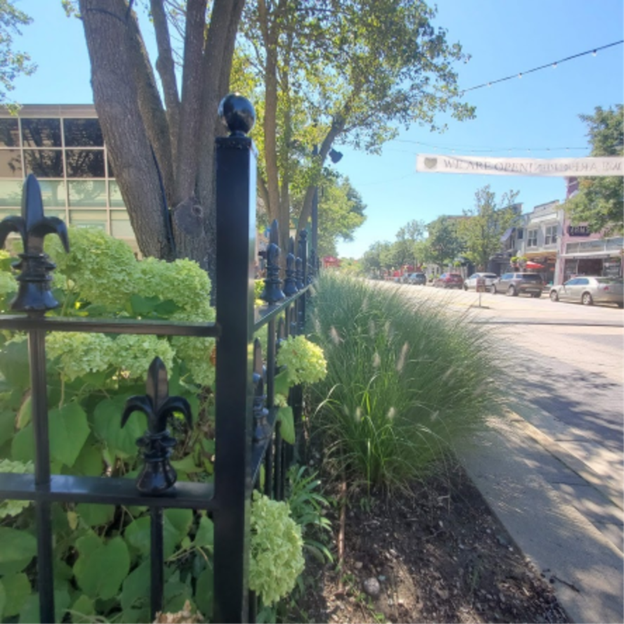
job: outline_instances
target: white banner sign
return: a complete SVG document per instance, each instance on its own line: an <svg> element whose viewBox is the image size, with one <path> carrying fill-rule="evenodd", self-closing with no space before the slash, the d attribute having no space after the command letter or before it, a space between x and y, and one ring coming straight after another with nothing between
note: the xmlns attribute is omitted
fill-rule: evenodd
<svg viewBox="0 0 624 624"><path fill-rule="evenodd" d="M490 175L511 175L556 177L607 176L624 176L624 158L620 157L555 158L550 159L458 156L452 156L425 154L418 154L416 165L416 172L473 174Z"/></svg>

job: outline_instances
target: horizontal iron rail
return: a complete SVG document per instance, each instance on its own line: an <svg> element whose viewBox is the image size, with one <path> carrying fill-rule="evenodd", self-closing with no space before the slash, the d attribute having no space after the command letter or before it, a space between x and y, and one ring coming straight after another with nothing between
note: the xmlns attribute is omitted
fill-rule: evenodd
<svg viewBox="0 0 624 624"><path fill-rule="evenodd" d="M143 334L171 336L218 337L220 333L218 326L213 322L199 323L130 319L106 319L71 317L33 317L18 315L0 315L0 329L9 329L23 331L42 329L46 331L77 332L105 333L118 334Z"/></svg>
<svg viewBox="0 0 624 624"><path fill-rule="evenodd" d="M251 482L255 483L257 478L266 452L272 443L273 433L277 418L277 412L279 408L275 407L269 409L269 413L267 417L267 421L270 427L270 434L263 440L255 444L252 449L251 463L252 477Z"/></svg>
<svg viewBox="0 0 624 624"><path fill-rule="evenodd" d="M214 488L213 483L177 482L175 488L157 496L144 495L137 491L135 479L99 477L80 477L64 475L52 475L49 486L36 486L34 474L0 473L0 499L12 499L57 502L64 502L143 506L154 508L184 508L214 510L216 506L213 500Z"/></svg>
<svg viewBox="0 0 624 624"><path fill-rule="evenodd" d="M310 288L313 284L308 284L293 296L284 299L280 302L276 304L263 306L255 309L254 332L258 331L262 327L277 316L289 305L301 298Z"/></svg>

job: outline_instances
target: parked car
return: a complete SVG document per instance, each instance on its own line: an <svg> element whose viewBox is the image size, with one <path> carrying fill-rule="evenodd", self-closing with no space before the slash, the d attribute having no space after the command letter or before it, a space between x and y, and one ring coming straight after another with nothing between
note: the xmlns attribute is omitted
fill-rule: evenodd
<svg viewBox="0 0 624 624"><path fill-rule="evenodd" d="M544 290L544 284L541 275L534 273L505 273L499 278L493 281L490 287L490 291L494 294L501 293L505 293L510 296L517 296L520 294L528 294L535 298L539 298Z"/></svg>
<svg viewBox="0 0 624 624"><path fill-rule="evenodd" d="M420 273L412 273L408 275L407 283L415 285L426 285L427 281L427 277L424 273L418 272Z"/></svg>
<svg viewBox="0 0 624 624"><path fill-rule="evenodd" d="M610 303L615 304L620 308L624 307L624 291L622 278L605 277L597 276L584 276L571 279L561 285L551 288L550 293L550 298L553 302L560 301L567 301L581 303L585 305L591 305L595 303Z"/></svg>
<svg viewBox="0 0 624 624"><path fill-rule="evenodd" d="M498 278L497 274L491 273L479 272L473 274L467 278L464 282L463 287L465 291L472 289L476 290L477 280L479 278L485 279L485 285L486 289L490 289L494 280Z"/></svg>
<svg viewBox="0 0 624 624"><path fill-rule="evenodd" d="M463 284L463 279L461 275L457 273L442 273L438 278L434 280L433 284L435 287L448 288L462 288Z"/></svg>

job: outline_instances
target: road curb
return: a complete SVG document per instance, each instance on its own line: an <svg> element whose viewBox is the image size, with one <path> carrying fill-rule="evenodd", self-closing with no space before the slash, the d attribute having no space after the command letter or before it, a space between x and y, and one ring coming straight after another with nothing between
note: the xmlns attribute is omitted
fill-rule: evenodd
<svg viewBox="0 0 624 624"><path fill-rule="evenodd" d="M508 409L507 412L515 423L551 454L597 490L619 509L624 510L624 503L622 491L610 486L604 482L604 480L580 459L567 450L560 444L537 428L515 411Z"/></svg>

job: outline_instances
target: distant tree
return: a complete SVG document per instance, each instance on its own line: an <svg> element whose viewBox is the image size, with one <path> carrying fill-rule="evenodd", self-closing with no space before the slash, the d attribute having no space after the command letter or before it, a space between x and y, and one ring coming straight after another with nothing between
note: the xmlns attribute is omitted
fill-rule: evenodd
<svg viewBox="0 0 624 624"><path fill-rule="evenodd" d="M352 275L361 275L363 272L363 268L359 260L351 258L340 258L340 271L347 274Z"/></svg>
<svg viewBox="0 0 624 624"><path fill-rule="evenodd" d="M27 14L16 8L14 0L0 0L0 103L7 105L9 109L17 107L15 103L8 100L8 93L14 89L13 81L21 74L30 75L36 70L36 65L32 63L29 55L24 52L17 52L13 50L13 38L14 34L21 35L20 27L30 24L33 20Z"/></svg>
<svg viewBox="0 0 624 624"><path fill-rule="evenodd" d="M473 262L479 269L484 270L487 266L489 259L501 249L501 238L505 231L516 223L520 216L520 207L516 203L519 191L510 191L505 193L498 202L495 194L488 184L475 192L475 207L462 211L465 218L459 221L457 226L458 234L464 244L463 255Z"/></svg>
<svg viewBox="0 0 624 624"><path fill-rule="evenodd" d="M427 225L428 236L426 240L426 261L442 266L452 263L458 255L464 251L464 244L458 233L458 228L457 219L446 216L440 216L434 221Z"/></svg>
<svg viewBox="0 0 624 624"><path fill-rule="evenodd" d="M391 252L392 243L386 241L373 243L363 255L361 261L362 266L365 271L378 270L385 268L390 268L392 265L390 252Z"/></svg>
<svg viewBox="0 0 624 624"><path fill-rule="evenodd" d="M422 243L424 240L426 230L426 226L424 222L416 220L412 220L404 226L400 228L396 235L396 241L393 245L394 263L396 266L415 265L422 261Z"/></svg>
<svg viewBox="0 0 624 624"><path fill-rule="evenodd" d="M599 232L603 231L607 234L624 234L624 177L619 176L611 177L583 177L579 179L579 192L563 204L574 224L587 224L591 232ZM624 107L620 103L613 108L604 109L596 107L593 115L580 115L581 120L587 124L589 141L592 147L591 156L624 156Z"/></svg>

